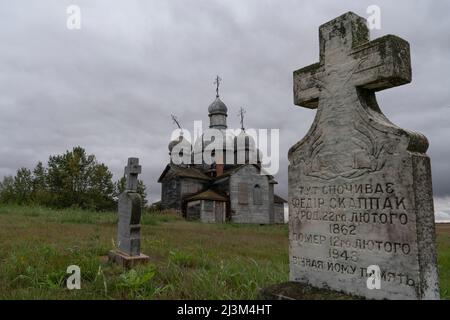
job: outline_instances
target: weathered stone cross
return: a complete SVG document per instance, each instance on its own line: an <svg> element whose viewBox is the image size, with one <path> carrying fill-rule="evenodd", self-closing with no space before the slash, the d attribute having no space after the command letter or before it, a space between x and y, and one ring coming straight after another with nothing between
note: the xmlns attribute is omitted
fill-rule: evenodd
<svg viewBox="0 0 450 320"><path fill-rule="evenodd" d="M381 143L373 144L372 134L366 131L368 126L363 123L369 114L388 123L387 119L382 115L376 101L375 92L411 82L410 50L408 42L396 36L388 35L369 42L369 32L365 19L349 12L321 26L319 30L320 42L320 62L301 69L294 72L294 103L307 108L319 108L314 125L317 129L312 137L318 141L311 146L311 161L305 169L306 174L328 180L337 177L354 178L365 173L379 170L384 164L380 159L381 152L386 152L388 148ZM348 152L355 149L356 144L361 151L355 152ZM296 145L290 151L296 150Z"/></svg>
<svg viewBox="0 0 450 320"><path fill-rule="evenodd" d="M140 252L141 235L140 231L141 227L140 222L142 211L142 198L137 192L138 176L141 172L141 168L138 158L128 158L127 166L125 167L126 183L126 189L119 195L118 202L118 213L119 215L117 241L117 249L110 251L109 256L111 261L121 264L126 267L130 267L138 263L143 263L148 261L149 257Z"/></svg>
<svg viewBox="0 0 450 320"><path fill-rule="evenodd" d="M129 157L127 166L125 167L126 183L126 190L129 191L135 191L137 190L138 182L138 176L141 172L141 167L139 164L139 159L137 158L130 158Z"/></svg>
<svg viewBox="0 0 450 320"><path fill-rule="evenodd" d="M320 48L320 62L301 69L294 72L294 104L301 106L314 109L321 105L321 99L331 99L332 105L337 105L351 90L356 94L356 88L366 89L372 91L378 91L409 83L411 79L410 50L408 42L396 36L388 35L370 42L369 31L366 24L366 20L353 13L349 12L321 26L319 30Z"/></svg>
<svg viewBox="0 0 450 320"><path fill-rule="evenodd" d="M371 41L365 19L350 12L322 25L319 30L320 38L320 62L294 72L294 101L297 105L318 110L311 128L305 137L289 150L289 185L290 277L291 281L377 299L439 299L439 280L437 272L433 203L430 162L426 152L429 143L423 135L397 127L381 112L376 100L375 92L408 83L412 80L409 43L395 36L390 35ZM381 290L370 290L368 283L369 266L377 266L381 273ZM402 215L402 221L388 218ZM395 246L404 249L395 252Z"/></svg>

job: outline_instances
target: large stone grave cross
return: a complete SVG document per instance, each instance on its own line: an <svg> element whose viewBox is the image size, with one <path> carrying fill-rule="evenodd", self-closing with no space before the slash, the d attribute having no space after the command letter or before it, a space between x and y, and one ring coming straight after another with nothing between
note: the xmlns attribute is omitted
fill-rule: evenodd
<svg viewBox="0 0 450 320"><path fill-rule="evenodd" d="M423 135L399 128L384 116L377 104L375 92L409 83L411 79L410 50L408 42L398 37L390 35L371 41L365 19L350 12L322 25L320 29L320 62L294 72L294 99L296 105L318 110L313 124L306 136L289 150L290 280L296 282L376 299L439 299L439 289L436 262L435 232L430 161L427 155L428 141Z"/></svg>
<svg viewBox="0 0 450 320"><path fill-rule="evenodd" d="M141 196L137 192L138 180L138 176L141 172L141 168L138 158L129 158L127 166L125 168L126 184L124 192L119 195L118 206L119 217L117 243L118 250L110 251L110 259L127 267L129 267L139 262L148 262L149 257L140 253L141 236L140 231L141 227L140 222L142 210L142 201Z"/></svg>

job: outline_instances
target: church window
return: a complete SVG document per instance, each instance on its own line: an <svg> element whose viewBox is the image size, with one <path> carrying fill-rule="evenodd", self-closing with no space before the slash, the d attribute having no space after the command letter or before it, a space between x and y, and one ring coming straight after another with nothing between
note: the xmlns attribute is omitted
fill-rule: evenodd
<svg viewBox="0 0 450 320"><path fill-rule="evenodd" d="M255 185L253 189L253 201L254 205L262 205L262 200L261 187L259 185Z"/></svg>

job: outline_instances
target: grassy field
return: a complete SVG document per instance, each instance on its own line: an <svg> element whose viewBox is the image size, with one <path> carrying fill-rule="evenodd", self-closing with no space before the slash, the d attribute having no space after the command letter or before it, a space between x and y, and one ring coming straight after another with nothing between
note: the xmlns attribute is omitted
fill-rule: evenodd
<svg viewBox="0 0 450 320"><path fill-rule="evenodd" d="M151 263L127 272L107 262L106 255L115 244L117 218L115 213L97 213L78 210L54 210L32 207L0 206L0 299L255 299L260 288L288 280L288 226L210 225L185 221L174 215L145 214L142 219L142 251L151 257ZM442 298L450 299L450 225L438 227L439 260ZM65 269L70 265L80 265L82 278L82 290L67 290L64 285L68 276Z"/></svg>

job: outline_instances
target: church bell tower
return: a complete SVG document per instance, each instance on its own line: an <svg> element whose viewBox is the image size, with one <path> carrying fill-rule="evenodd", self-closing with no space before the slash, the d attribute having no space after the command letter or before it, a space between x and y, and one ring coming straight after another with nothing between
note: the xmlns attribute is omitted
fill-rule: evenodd
<svg viewBox="0 0 450 320"><path fill-rule="evenodd" d="M221 100L219 94L219 88L221 79L218 75L214 83L216 86L216 99L211 104L208 109L209 114L210 122L209 128L214 129L227 129L227 108L225 104Z"/></svg>

